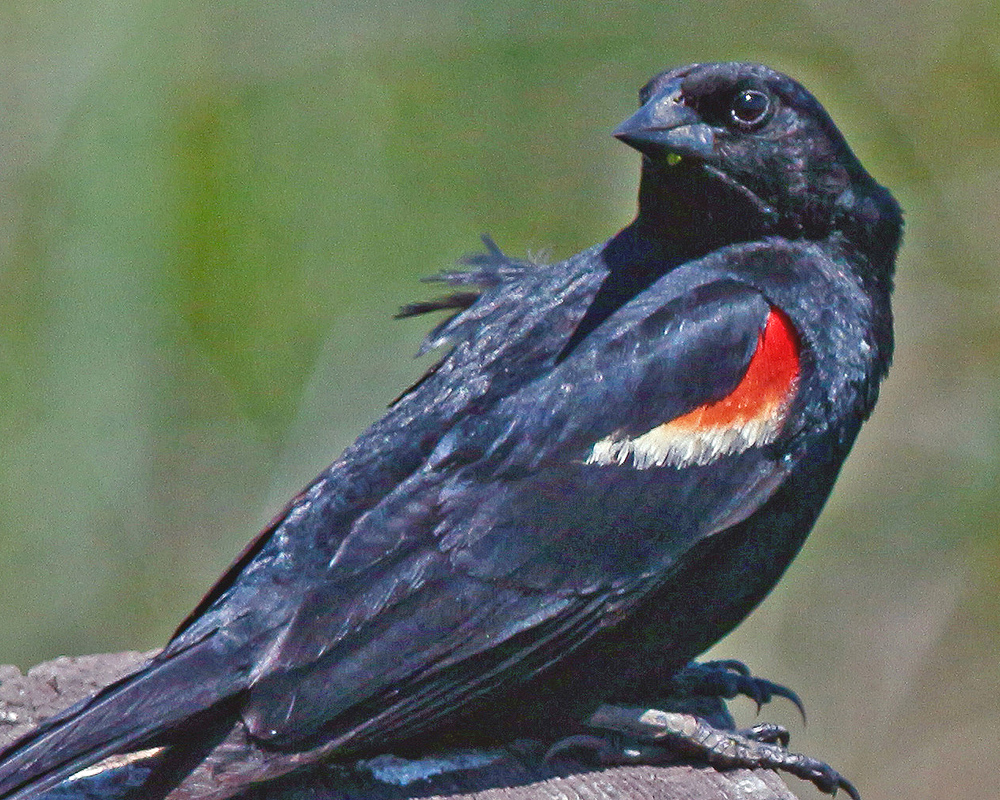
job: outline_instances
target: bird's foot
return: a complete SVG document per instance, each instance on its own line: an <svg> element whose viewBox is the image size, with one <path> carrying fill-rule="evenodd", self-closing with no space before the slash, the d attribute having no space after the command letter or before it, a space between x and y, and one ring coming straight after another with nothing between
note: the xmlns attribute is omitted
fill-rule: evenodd
<svg viewBox="0 0 1000 800"><path fill-rule="evenodd" d="M682 698L696 696L705 696L731 699L744 695L756 703L758 711L775 697L783 697L791 701L798 709L804 721L806 716L803 704L797 694L785 686L754 676L742 662L734 660L720 660L703 662L692 662L672 676L668 686L670 698Z"/></svg>
<svg viewBox="0 0 1000 800"><path fill-rule="evenodd" d="M723 730L691 714L603 705L586 721L589 726L607 731L627 742L617 763L630 763L668 760L670 755L680 755L701 760L720 769L774 769L809 781L822 792L834 795L842 788L854 800L862 798L853 784L830 766L816 759L787 750L789 732L780 726L766 723L741 731ZM612 740L604 747L590 747L606 764L611 760L616 742ZM663 751L658 757L651 749L657 746ZM584 742L577 742L568 748L585 746ZM597 740L601 737L579 737Z"/></svg>
<svg viewBox="0 0 1000 800"><path fill-rule="evenodd" d="M551 745L544 755L544 762L554 762L565 756L580 755L603 766L614 766L638 763L651 764L675 761L681 753L672 752L669 748L618 731L606 730L604 734L577 734L564 737ZM747 729L735 731L735 735L744 737L748 740L788 747L791 734L782 726L770 723L761 723ZM710 723L700 720L707 729L717 730Z"/></svg>
<svg viewBox="0 0 1000 800"><path fill-rule="evenodd" d="M821 791L834 796L841 788L854 800L861 800L853 784L824 762L788 750L789 733L782 726L764 723L739 732L719 728L692 714L601 705L587 722L588 726L612 733L610 740L595 735L571 737L553 746L545 758L550 759L571 750L589 750L600 764L653 763L666 761L679 755L700 760L718 769L765 768L788 773L812 783Z"/></svg>

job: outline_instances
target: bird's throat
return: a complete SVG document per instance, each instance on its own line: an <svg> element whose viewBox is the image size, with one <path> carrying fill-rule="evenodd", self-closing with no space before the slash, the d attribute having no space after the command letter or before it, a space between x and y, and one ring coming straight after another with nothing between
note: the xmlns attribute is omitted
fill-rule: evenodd
<svg viewBox="0 0 1000 800"><path fill-rule="evenodd" d="M725 245L754 240L775 232L778 224L778 213L741 184L712 166L688 160L674 166L656 164L645 158L640 181L638 215L635 223L643 237L663 243L663 247L673 255L686 259L696 258Z"/></svg>

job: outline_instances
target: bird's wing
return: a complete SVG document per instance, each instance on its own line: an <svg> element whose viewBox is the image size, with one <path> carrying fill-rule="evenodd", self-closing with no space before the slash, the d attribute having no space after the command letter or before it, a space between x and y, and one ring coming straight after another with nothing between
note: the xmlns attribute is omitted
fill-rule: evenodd
<svg viewBox="0 0 1000 800"><path fill-rule="evenodd" d="M795 387L798 365L793 332L771 330L787 321L756 291L727 278L695 284L675 275L640 295L589 336L571 356L482 415L469 415L445 436L423 466L352 523L324 570L257 661L244 717L252 733L283 748L331 738L349 748L405 738L506 682L528 678L622 616L669 575L670 567L697 541L752 513L773 491L787 469L769 449Z"/></svg>

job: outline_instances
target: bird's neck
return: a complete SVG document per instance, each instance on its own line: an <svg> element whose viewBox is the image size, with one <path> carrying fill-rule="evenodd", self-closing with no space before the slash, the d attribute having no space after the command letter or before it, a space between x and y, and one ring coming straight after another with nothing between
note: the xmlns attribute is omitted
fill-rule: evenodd
<svg viewBox="0 0 1000 800"><path fill-rule="evenodd" d="M633 226L643 239L663 249L663 257L686 259L696 258L725 245L758 239L777 232L777 218L764 212L740 191L709 176L698 166L659 167L646 161L640 179L638 214Z"/></svg>

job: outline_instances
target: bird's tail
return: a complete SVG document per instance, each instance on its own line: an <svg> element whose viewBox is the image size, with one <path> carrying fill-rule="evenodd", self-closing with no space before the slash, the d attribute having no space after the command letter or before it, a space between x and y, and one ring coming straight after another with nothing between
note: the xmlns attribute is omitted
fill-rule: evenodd
<svg viewBox="0 0 1000 800"><path fill-rule="evenodd" d="M238 654L211 635L182 650L164 652L137 671L115 682L88 699L53 717L0 753L0 800L31 800L76 773L114 754L129 753L156 742L192 718L234 696L246 687L246 670L240 669Z"/></svg>

